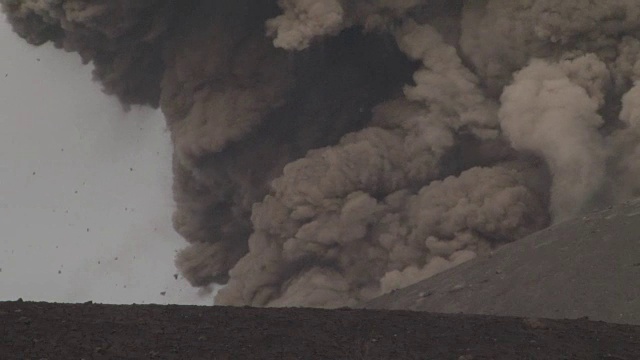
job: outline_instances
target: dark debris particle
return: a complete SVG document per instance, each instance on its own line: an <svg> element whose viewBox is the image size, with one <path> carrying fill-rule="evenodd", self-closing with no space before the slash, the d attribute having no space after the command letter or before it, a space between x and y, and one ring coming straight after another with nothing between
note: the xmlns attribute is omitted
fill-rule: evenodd
<svg viewBox="0 0 640 360"><path fill-rule="evenodd" d="M61 270L58 270L58 274L61 274Z"/></svg>
<svg viewBox="0 0 640 360"><path fill-rule="evenodd" d="M160 295L165 296L166 295L166 291L162 291L161 293L160 291Z"/></svg>
<svg viewBox="0 0 640 360"><path fill-rule="evenodd" d="M178 277L178 274L177 273L173 275L174 279L176 279L177 281Z"/></svg>

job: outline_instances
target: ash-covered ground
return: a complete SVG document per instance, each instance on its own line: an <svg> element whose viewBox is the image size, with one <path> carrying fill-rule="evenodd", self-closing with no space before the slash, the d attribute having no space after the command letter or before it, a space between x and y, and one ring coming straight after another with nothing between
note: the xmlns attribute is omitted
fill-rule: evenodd
<svg viewBox="0 0 640 360"><path fill-rule="evenodd" d="M0 358L8 360L19 359L184 359L230 360L236 359L293 360L301 359L366 360L452 359L457 360L517 360L521 359L552 360L558 359L595 360L637 359L640 355L640 327L581 320L556 320L448 314L440 315L423 312L342 309L332 310L292 308L269 309L257 308L138 305L61 304L18 302L0 302Z"/></svg>

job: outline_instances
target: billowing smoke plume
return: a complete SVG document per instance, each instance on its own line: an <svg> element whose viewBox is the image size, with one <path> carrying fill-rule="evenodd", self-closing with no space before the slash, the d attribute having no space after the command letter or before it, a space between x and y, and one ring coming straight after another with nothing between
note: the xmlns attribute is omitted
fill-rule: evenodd
<svg viewBox="0 0 640 360"><path fill-rule="evenodd" d="M174 227L190 244L177 258L177 266L195 286L226 283L215 299L219 304L269 306L298 305L332 307L351 305L433 275L579 212L640 194L640 3L633 0L617 0L595 3L585 0L277 0L263 1L241 0L107 0L0 0L17 34L36 45L49 41L93 64L106 93L118 96L123 104L161 106L174 144Z"/></svg>

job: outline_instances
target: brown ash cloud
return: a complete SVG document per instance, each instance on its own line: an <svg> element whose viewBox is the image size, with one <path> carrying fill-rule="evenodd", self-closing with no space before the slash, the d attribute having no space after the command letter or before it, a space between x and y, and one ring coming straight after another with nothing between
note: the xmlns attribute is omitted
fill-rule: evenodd
<svg viewBox="0 0 640 360"><path fill-rule="evenodd" d="M174 145L174 228L190 243L176 258L177 267L194 286L225 284L215 302L230 305L339 307L356 303L425 278L578 213L638 195L640 188L639 134L640 116L640 3L618 0L594 4L585 0L492 0L470 1L422 0L272 0L266 1L142 0L138 1L36 0L0 0L2 7L16 33L34 46L49 42L62 49L75 52L94 67L94 76L106 93L117 96L124 105L160 106Z"/></svg>

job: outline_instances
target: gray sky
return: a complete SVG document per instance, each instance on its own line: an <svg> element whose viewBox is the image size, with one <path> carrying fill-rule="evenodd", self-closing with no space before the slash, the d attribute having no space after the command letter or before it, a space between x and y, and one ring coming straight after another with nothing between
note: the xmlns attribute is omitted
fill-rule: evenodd
<svg viewBox="0 0 640 360"><path fill-rule="evenodd" d="M0 223L0 300L18 299L75 302L91 300L112 303L178 303L211 304L212 296L200 296L181 276L176 280L172 260L176 250L186 244L171 228L172 199L171 194L170 144L161 112L137 107L126 114L114 98L102 94L99 85L91 81L90 66L82 66L77 54L68 54L49 46L34 48L13 34L3 18L0 22Z"/></svg>

